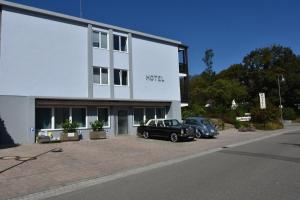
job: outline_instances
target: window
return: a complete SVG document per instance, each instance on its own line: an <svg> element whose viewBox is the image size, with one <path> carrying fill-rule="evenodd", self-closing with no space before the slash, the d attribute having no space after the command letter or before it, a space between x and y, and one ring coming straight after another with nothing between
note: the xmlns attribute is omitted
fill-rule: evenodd
<svg viewBox="0 0 300 200"><path fill-rule="evenodd" d="M113 37L114 41L113 39L114 43L114 50L118 50L119 51L120 50L119 37L118 35L114 35Z"/></svg>
<svg viewBox="0 0 300 200"><path fill-rule="evenodd" d="M100 45L99 44L99 32L95 31L93 31L93 47L98 47L98 49Z"/></svg>
<svg viewBox="0 0 300 200"><path fill-rule="evenodd" d="M145 112L146 116L146 122L151 119L155 119L155 108L146 108L146 114Z"/></svg>
<svg viewBox="0 0 300 200"><path fill-rule="evenodd" d="M123 85L127 85L127 71L124 71L124 69L121 73L122 78L121 76L122 84Z"/></svg>
<svg viewBox="0 0 300 200"><path fill-rule="evenodd" d="M107 43L108 39L108 34L107 33L101 32L101 48L107 49L108 45L107 46L108 41Z"/></svg>
<svg viewBox="0 0 300 200"><path fill-rule="evenodd" d="M133 125L136 126L140 125L141 122L145 122L146 123L151 119L165 119L166 117L166 108L164 107L160 107L156 108L134 108L133 113Z"/></svg>
<svg viewBox="0 0 300 200"><path fill-rule="evenodd" d="M104 49L108 49L108 34L105 32L103 32L93 31L93 47L99 48L100 47Z"/></svg>
<svg viewBox="0 0 300 200"><path fill-rule="evenodd" d="M108 69L106 68L93 67L93 82L99 84L107 85L108 83Z"/></svg>
<svg viewBox="0 0 300 200"><path fill-rule="evenodd" d="M108 84L108 69L106 68L101 68L101 84Z"/></svg>
<svg viewBox="0 0 300 200"><path fill-rule="evenodd" d="M36 128L39 129L51 129L51 123L52 109L50 108L37 108L36 111Z"/></svg>
<svg viewBox="0 0 300 200"><path fill-rule="evenodd" d="M72 122L77 122L79 126L80 127L86 127L86 109L84 108L72 108Z"/></svg>
<svg viewBox="0 0 300 200"><path fill-rule="evenodd" d="M128 75L127 70L124 70L114 69L114 84L117 85L128 85Z"/></svg>
<svg viewBox="0 0 300 200"><path fill-rule="evenodd" d="M163 121L158 121L157 126L158 127L164 127Z"/></svg>
<svg viewBox="0 0 300 200"><path fill-rule="evenodd" d="M147 125L150 126L156 126L155 121L154 120L150 121L151 122Z"/></svg>
<svg viewBox="0 0 300 200"><path fill-rule="evenodd" d="M144 108L135 108L134 111L134 125L140 125L144 120Z"/></svg>
<svg viewBox="0 0 300 200"><path fill-rule="evenodd" d="M114 50L115 50L123 52L127 52L127 37L123 36L115 35L113 35L114 46Z"/></svg>
<svg viewBox="0 0 300 200"><path fill-rule="evenodd" d="M165 117L165 108L156 108L156 118L159 119L164 119Z"/></svg>
<svg viewBox="0 0 300 200"><path fill-rule="evenodd" d="M127 52L127 37L122 36L120 37L121 39L121 51Z"/></svg>
<svg viewBox="0 0 300 200"><path fill-rule="evenodd" d="M69 120L69 108L56 108L54 109L55 115L55 129L60 128L62 128L62 126L65 121L65 120Z"/></svg>
<svg viewBox="0 0 300 200"><path fill-rule="evenodd" d="M108 108L98 108L98 120L103 122L103 126L108 127L110 126L109 121L109 112Z"/></svg>

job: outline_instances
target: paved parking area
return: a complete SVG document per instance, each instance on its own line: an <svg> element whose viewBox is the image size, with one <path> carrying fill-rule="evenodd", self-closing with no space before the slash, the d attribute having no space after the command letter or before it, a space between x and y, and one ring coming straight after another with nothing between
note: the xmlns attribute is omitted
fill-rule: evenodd
<svg viewBox="0 0 300 200"><path fill-rule="evenodd" d="M115 173L167 160L173 159L232 144L276 133L279 131L271 131L265 132L261 131L240 133L233 129L229 129L221 132L219 136L215 139L201 139L192 141L173 143L168 141L151 139L146 140L135 136L123 136L102 140L71 142L48 144L43 144L23 145L13 148L4 149L0 150L0 181L0 199L5 199L41 191L57 187L68 184L72 182L110 175ZM64 152L47 152L54 148L62 148ZM25 161L27 157L32 157L37 155L36 159ZM14 160L15 156L18 156L19 160Z"/></svg>

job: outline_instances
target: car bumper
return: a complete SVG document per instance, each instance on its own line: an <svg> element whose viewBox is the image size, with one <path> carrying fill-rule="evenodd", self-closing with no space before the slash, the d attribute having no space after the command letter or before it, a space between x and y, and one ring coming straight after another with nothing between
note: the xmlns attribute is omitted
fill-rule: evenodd
<svg viewBox="0 0 300 200"><path fill-rule="evenodd" d="M182 134L184 135L179 135L180 138L185 138L192 139L196 137L195 134Z"/></svg>

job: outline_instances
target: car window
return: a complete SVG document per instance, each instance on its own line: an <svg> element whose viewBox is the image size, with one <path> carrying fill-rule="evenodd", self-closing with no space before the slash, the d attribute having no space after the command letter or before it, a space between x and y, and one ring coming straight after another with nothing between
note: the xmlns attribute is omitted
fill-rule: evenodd
<svg viewBox="0 0 300 200"><path fill-rule="evenodd" d="M184 123L189 124L191 124L191 120L189 119L188 119L184 121Z"/></svg>
<svg viewBox="0 0 300 200"><path fill-rule="evenodd" d="M189 124L196 125L198 124L196 120L194 119L190 121L192 122Z"/></svg>
<svg viewBox="0 0 300 200"><path fill-rule="evenodd" d="M173 119L175 120L165 120L164 123L165 121L165 126L177 126L181 124L177 121L179 120Z"/></svg>
<svg viewBox="0 0 300 200"><path fill-rule="evenodd" d="M152 126L156 126L155 121L153 120L147 125Z"/></svg>
<svg viewBox="0 0 300 200"><path fill-rule="evenodd" d="M162 121L158 121L157 126L158 127L164 127L164 125Z"/></svg>

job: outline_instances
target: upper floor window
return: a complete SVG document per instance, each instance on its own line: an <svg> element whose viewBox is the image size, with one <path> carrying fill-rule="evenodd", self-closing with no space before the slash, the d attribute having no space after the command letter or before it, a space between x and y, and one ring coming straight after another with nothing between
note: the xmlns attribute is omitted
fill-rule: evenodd
<svg viewBox="0 0 300 200"><path fill-rule="evenodd" d="M99 84L107 85L108 83L108 70L107 68L93 67L93 82Z"/></svg>
<svg viewBox="0 0 300 200"><path fill-rule="evenodd" d="M127 37L118 35L113 35L114 46L114 50L115 50L123 52L127 52Z"/></svg>
<svg viewBox="0 0 300 200"><path fill-rule="evenodd" d="M114 69L114 84L117 85L128 85L128 75L127 70Z"/></svg>
<svg viewBox="0 0 300 200"><path fill-rule="evenodd" d="M104 49L107 49L108 47L108 34L105 32L103 32L93 31L93 47L99 48L100 47Z"/></svg>

